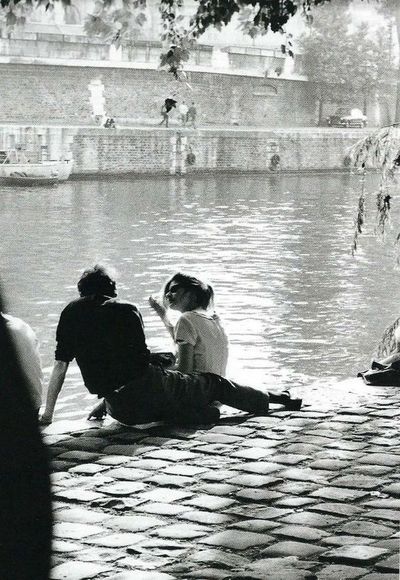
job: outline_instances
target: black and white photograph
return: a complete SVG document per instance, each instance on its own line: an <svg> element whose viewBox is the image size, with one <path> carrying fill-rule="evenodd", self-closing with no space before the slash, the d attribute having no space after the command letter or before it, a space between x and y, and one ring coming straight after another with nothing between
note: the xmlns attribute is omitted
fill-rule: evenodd
<svg viewBox="0 0 400 580"><path fill-rule="evenodd" d="M400 0L0 0L0 468L0 580L400 580Z"/></svg>

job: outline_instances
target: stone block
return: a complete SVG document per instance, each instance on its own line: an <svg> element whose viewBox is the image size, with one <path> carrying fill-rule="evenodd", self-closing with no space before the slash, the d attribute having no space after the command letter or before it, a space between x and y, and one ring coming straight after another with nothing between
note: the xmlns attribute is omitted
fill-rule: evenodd
<svg viewBox="0 0 400 580"><path fill-rule="evenodd" d="M373 563L378 559L387 554L387 550L382 548L378 548L368 545L349 545L334 549L326 552L320 556L320 559L326 561L331 561L340 563L359 564L364 565Z"/></svg>
<svg viewBox="0 0 400 580"><path fill-rule="evenodd" d="M234 550L243 550L258 546L267 545L273 541L272 537L265 534L244 531L240 531L232 529L213 534L204 539L199 540L199 543L204 544L228 548Z"/></svg>

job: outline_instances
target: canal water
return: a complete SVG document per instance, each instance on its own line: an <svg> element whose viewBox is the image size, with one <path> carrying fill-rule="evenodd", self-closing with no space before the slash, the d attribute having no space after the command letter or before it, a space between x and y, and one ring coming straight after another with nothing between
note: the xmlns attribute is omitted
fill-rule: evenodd
<svg viewBox="0 0 400 580"><path fill-rule="evenodd" d="M210 281L215 287L217 309L224 321L231 342L229 376L264 389L293 387L307 399L323 401L351 401L346 380L367 367L382 332L399 314L400 281L392 240L396 232L395 226L384 244L373 236L374 208L372 200L367 211L371 225L360 243L361 249L355 258L350 255L360 177L348 175L306 175L274 176L257 174L183 177L128 178L109 180L73 180L55 187L25 188L0 187L1 262L0 273L9 311L29 322L38 334L46 375L52 365L56 324L63 305L77 296L76 282L83 268L98 262L111 265L116 269L120 298L134 302L142 311L149 344L153 349L171 349L171 344L164 328L148 306L147 297L158 292L166 278L177 270L192 272ZM67 418L85 412L93 402L82 386L78 369L72 364L58 417ZM393 202L393 224L400 223L398 212ZM373 191L373 181L367 185Z"/></svg>

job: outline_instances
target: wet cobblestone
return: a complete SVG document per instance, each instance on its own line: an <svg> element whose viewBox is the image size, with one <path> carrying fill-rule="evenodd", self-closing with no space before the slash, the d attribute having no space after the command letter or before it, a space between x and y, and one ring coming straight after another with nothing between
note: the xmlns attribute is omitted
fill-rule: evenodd
<svg viewBox="0 0 400 580"><path fill-rule="evenodd" d="M266 418L224 413L219 425L194 430L170 428L160 425L128 429L109 420L104 423L77 421L55 423L43 431L53 459L52 479L55 515L52 580L112 579L117 580L238 579L253 580L336 580L340 579L397 580L399 571L400 476L400 441L398 429L400 395L387 388L369 405L352 409L306 409L293 413L274 411Z"/></svg>

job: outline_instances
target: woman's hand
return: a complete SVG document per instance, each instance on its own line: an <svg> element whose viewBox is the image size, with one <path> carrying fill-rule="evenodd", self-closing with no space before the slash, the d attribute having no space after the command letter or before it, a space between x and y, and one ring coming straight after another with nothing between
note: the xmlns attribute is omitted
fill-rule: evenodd
<svg viewBox="0 0 400 580"><path fill-rule="evenodd" d="M149 302L150 307L158 314L161 319L164 319L166 316L166 308L155 299L154 297L150 296L148 300Z"/></svg>
<svg viewBox="0 0 400 580"><path fill-rule="evenodd" d="M44 413L43 414L39 419L39 425L42 426L46 426L51 424L53 420L53 419L52 415Z"/></svg>

